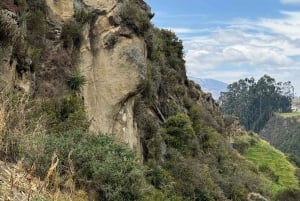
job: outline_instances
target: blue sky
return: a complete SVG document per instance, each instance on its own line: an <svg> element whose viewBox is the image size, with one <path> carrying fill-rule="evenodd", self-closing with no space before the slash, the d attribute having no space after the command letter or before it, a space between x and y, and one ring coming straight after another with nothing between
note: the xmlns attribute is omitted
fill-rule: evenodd
<svg viewBox="0 0 300 201"><path fill-rule="evenodd" d="M151 7L155 15L152 21L157 27L170 29L177 33L178 37L183 40L185 51L185 57L188 75L203 78L212 78L229 83L248 77L254 77L257 79L266 74L276 78L277 81L291 81L295 88L296 95L300 97L300 0L191 0L187 1L179 0L145 0Z"/></svg>

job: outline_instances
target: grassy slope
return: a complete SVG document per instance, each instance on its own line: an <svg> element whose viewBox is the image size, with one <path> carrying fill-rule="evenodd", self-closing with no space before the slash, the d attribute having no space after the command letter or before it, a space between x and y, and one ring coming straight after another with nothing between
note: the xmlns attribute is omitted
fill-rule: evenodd
<svg viewBox="0 0 300 201"><path fill-rule="evenodd" d="M276 113L276 117L277 116L285 118L298 117L300 117L300 112L294 112L290 113Z"/></svg>
<svg viewBox="0 0 300 201"><path fill-rule="evenodd" d="M278 113L273 117L272 117L264 128L259 134L271 144L278 149L284 152L284 153L288 153L293 155L298 158L300 158L300 131L299 133L300 127L300 114L299 112L295 112L293 113Z"/></svg>
<svg viewBox="0 0 300 201"><path fill-rule="evenodd" d="M247 159L251 161L255 164L266 181L266 184L271 186L272 192L275 194L282 190L287 189L299 189L298 181L295 175L296 169L293 165L289 162L284 154L273 147L270 144L263 140L246 135L241 137L240 141L249 142L249 147L245 150L244 155ZM272 179L270 176L270 172L272 173L272 175L277 177L277 180ZM264 171L263 172L262 167L266 167L271 171ZM251 141L254 142L254 141L257 143L250 143Z"/></svg>

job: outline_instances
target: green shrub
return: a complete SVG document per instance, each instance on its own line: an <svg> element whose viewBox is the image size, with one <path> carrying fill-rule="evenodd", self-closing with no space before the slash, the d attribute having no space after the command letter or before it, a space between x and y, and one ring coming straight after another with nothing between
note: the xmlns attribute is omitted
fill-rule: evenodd
<svg viewBox="0 0 300 201"><path fill-rule="evenodd" d="M84 85L86 84L87 80L85 76L81 75L79 71L77 71L74 73L68 78L67 83L69 87L71 90L76 92L80 91L80 90L83 86Z"/></svg>
<svg viewBox="0 0 300 201"><path fill-rule="evenodd" d="M177 85L175 91L176 95L179 97L183 97L185 95L186 91L185 86L181 85Z"/></svg>
<svg viewBox="0 0 300 201"><path fill-rule="evenodd" d="M36 113L40 112L46 116L47 122L46 127L48 133L64 132L65 131L72 130L76 129L87 130L90 124L86 117L86 114L84 108L83 100L78 96L74 94L70 94L60 98L47 100L41 104L40 109Z"/></svg>
<svg viewBox="0 0 300 201"><path fill-rule="evenodd" d="M164 124L165 130L164 139L167 145L176 149L182 153L185 154L189 154L194 153L197 149L197 139L192 126L192 122L190 120L188 116L182 113L170 117L166 120L165 125Z"/></svg>
<svg viewBox="0 0 300 201"><path fill-rule="evenodd" d="M238 119L236 116L230 115L224 115L224 123L226 128L232 125L239 120Z"/></svg>
<svg viewBox="0 0 300 201"><path fill-rule="evenodd" d="M123 7L120 14L124 24L125 24L135 31L137 34L142 35L151 27L150 20L147 13L143 10L141 9L137 3L130 2L129 0L126 0L123 5Z"/></svg>
<svg viewBox="0 0 300 201"><path fill-rule="evenodd" d="M200 131L201 135L199 136L201 144L204 150L208 149L212 149L217 152L221 150L218 150L218 146L221 145L220 141L219 141L221 137L212 127L203 126Z"/></svg>
<svg viewBox="0 0 300 201"><path fill-rule="evenodd" d="M73 47L78 48L80 47L82 39L81 28L82 30L82 24L79 23L75 21L72 21L65 23L62 28L62 32L61 35L63 42L64 47L67 48L72 49Z"/></svg>
<svg viewBox="0 0 300 201"><path fill-rule="evenodd" d="M194 103L194 102L190 97L186 96L184 96L183 101L184 105L186 109L190 110Z"/></svg>
<svg viewBox="0 0 300 201"><path fill-rule="evenodd" d="M239 153L244 154L246 150L250 147L250 143L248 141L236 140L233 145L233 149L234 147L237 151L238 150Z"/></svg>
<svg viewBox="0 0 300 201"><path fill-rule="evenodd" d="M75 19L78 23L83 24L87 23L90 19L91 21L92 15L92 13L91 12L87 12L83 9L79 9L81 10L76 10L74 16Z"/></svg>
<svg viewBox="0 0 300 201"><path fill-rule="evenodd" d="M222 200L222 194L221 190L218 186L213 180L213 178L210 172L210 168L206 165L201 163L196 159L185 158L181 158L174 161L168 161L164 166L170 173L175 180L176 181L175 186L175 191L185 199L183 200L194 200L205 201Z"/></svg>
<svg viewBox="0 0 300 201"><path fill-rule="evenodd" d="M151 189L151 192L147 193L143 198L142 200L145 201L183 201L183 198L178 195L171 194L169 195L160 191L159 191L156 189Z"/></svg>
<svg viewBox="0 0 300 201"><path fill-rule="evenodd" d="M248 194L248 192L245 187L241 186L242 185L237 185L233 183L230 189L230 193L229 198L233 200L234 201L244 201Z"/></svg>
<svg viewBox="0 0 300 201"><path fill-rule="evenodd" d="M143 170L133 150L130 150L126 145L120 144L116 144L112 137L104 135L96 135L77 130L71 130L66 132L47 135L44 141L43 151L37 156L30 156L32 161L36 160L38 173L43 176L47 173L48 167L51 162L51 157L55 152L59 159L59 164L57 168L58 174L65 175L69 171L70 165L70 160L73 165L75 170L74 178L77 184L91 190L98 192L98 199L110 201L119 200L117 201L137 200L141 199L144 182L143 181Z"/></svg>
<svg viewBox="0 0 300 201"><path fill-rule="evenodd" d="M144 89L142 93L143 97L149 102L151 102L153 98L154 93L153 84L153 80L152 82L151 78L147 78L147 81L146 79L144 86L145 84Z"/></svg>
<svg viewBox="0 0 300 201"><path fill-rule="evenodd" d="M163 169L160 165L156 164L152 164L148 162L147 164L149 169L147 170L146 175L147 181L153 185L156 189L159 189L163 191L167 191L174 190L174 186L171 184L174 183L174 179L167 170Z"/></svg>
<svg viewBox="0 0 300 201"><path fill-rule="evenodd" d="M31 197L30 201L49 201L52 199L45 198L41 196L36 196L32 198Z"/></svg>
<svg viewBox="0 0 300 201"><path fill-rule="evenodd" d="M44 42L43 41L47 32L46 16L44 12L39 9L33 9L35 10L31 10L26 18L26 20L27 28L30 33L30 34L28 37L29 42L32 44L33 44L38 47L41 47L41 44L38 43Z"/></svg>
<svg viewBox="0 0 300 201"><path fill-rule="evenodd" d="M178 114L178 113L183 111L178 104L179 103L177 103L173 100L162 100L160 105L160 109L164 116L166 117L170 117L175 115Z"/></svg>
<svg viewBox="0 0 300 201"><path fill-rule="evenodd" d="M38 10L44 13L45 14L47 13L47 9L48 7L45 1L46 0L28 0L26 1L30 9L31 10L35 11Z"/></svg>
<svg viewBox="0 0 300 201"><path fill-rule="evenodd" d="M200 129L201 121L202 123L201 117L202 119L202 113L201 108L203 108L199 105L194 103L193 100L189 99L189 101L191 105L190 104L189 114L190 118L193 123L193 127L196 133L198 133Z"/></svg>
<svg viewBox="0 0 300 201"><path fill-rule="evenodd" d="M279 179L279 175L278 177L274 172L274 171L271 170L270 167L265 164L261 165L260 165L258 169L259 169L260 172L263 172L265 176L266 176L276 183L278 183Z"/></svg>
<svg viewBox="0 0 300 201"><path fill-rule="evenodd" d="M1 124L0 135L0 154L1 160L6 160L14 162L21 159L21 155L24 150L29 150L33 151L37 145L33 139L38 138L43 136L44 131L43 122L44 118L41 114L36 118L31 118L30 113L33 109L33 101L26 95L19 93L11 93L7 94L2 91L0 94L0 120Z"/></svg>

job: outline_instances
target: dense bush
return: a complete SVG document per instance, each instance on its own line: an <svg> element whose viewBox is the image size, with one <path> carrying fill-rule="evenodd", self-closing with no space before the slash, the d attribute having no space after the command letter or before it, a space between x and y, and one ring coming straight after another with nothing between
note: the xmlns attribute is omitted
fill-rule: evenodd
<svg viewBox="0 0 300 201"><path fill-rule="evenodd" d="M75 21L72 21L65 23L63 26L61 35L63 42L64 47L72 49L74 47L79 48L81 44L82 38L81 30L82 26L81 24Z"/></svg>
<svg viewBox="0 0 300 201"><path fill-rule="evenodd" d="M260 166L259 167L259 171L261 172L269 178L276 183L278 183L279 179L279 175L278 177L274 172L274 171L271 170L270 167L264 164Z"/></svg>
<svg viewBox="0 0 300 201"><path fill-rule="evenodd" d="M29 12L24 15L26 24L27 32L28 30L27 39L30 44L36 46L34 47L44 48L45 42L46 33L49 31L48 26L46 22L47 12L47 7L45 1L46 0L29 0L31 1L27 1L28 7L28 11Z"/></svg>
<svg viewBox="0 0 300 201"><path fill-rule="evenodd" d="M196 136L193 129L192 124L188 116L182 113L170 117L166 120L165 125L165 133L164 138L167 145L171 147L176 149L185 155L190 154L192 154L196 152L198 147L196 146L198 145Z"/></svg>
<svg viewBox="0 0 300 201"><path fill-rule="evenodd" d="M81 24L82 24L86 23L90 21L92 17L93 16L91 12L88 12L82 9L78 10L76 10L74 14L74 17L76 21L77 22Z"/></svg>
<svg viewBox="0 0 300 201"><path fill-rule="evenodd" d="M80 129L84 130L88 129L89 125L89 121L87 120L86 115L84 108L83 101L80 97L75 94L69 94L61 98L51 99L42 103L39 109L43 111L37 111L37 113L40 112L44 113L47 119L47 123L46 127L48 133L58 132L62 132L75 129Z"/></svg>
<svg viewBox="0 0 300 201"><path fill-rule="evenodd" d="M208 200L206 201L220 200L223 198L222 191L216 183L215 183L207 164L201 164L197 159L187 158L179 158L175 161L167 161L164 166L172 176L176 182L174 187L176 192L178 192L182 196L184 200Z"/></svg>
<svg viewBox="0 0 300 201"><path fill-rule="evenodd" d="M145 11L141 9L137 3L131 2L129 0L125 0L120 14L124 24L128 26L139 35L144 35L144 34L151 26L148 15Z"/></svg>
<svg viewBox="0 0 300 201"><path fill-rule="evenodd" d="M75 181L78 185L93 191L97 192L98 198L102 200L113 201L117 200L121 201L134 200L140 200L142 195L143 185L143 170L134 152L122 144L116 144L113 138L105 135L96 135L77 130L71 130L61 133L48 134L44 140L43 152L36 156L30 156L32 161L36 160L37 169L40 175L46 175L48 169L54 152L58 156L59 162L57 169L59 175L66 175L73 166L75 171L74 176ZM61 183L64 184L65 180Z"/></svg>
<svg viewBox="0 0 300 201"><path fill-rule="evenodd" d="M0 121L2 125L0 129L0 159L6 161L15 162L21 159L24 153L35 153L39 152L38 144L40 143L39 140L43 138L46 131L45 126L46 118L45 113L41 112L36 113L37 111L35 107L36 102L32 100L29 96L19 93L6 93L2 91L0 94Z"/></svg>

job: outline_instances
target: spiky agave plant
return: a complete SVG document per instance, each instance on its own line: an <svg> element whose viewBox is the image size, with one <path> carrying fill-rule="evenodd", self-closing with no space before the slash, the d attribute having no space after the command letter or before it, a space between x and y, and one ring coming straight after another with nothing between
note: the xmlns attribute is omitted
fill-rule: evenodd
<svg viewBox="0 0 300 201"><path fill-rule="evenodd" d="M79 71L76 71L70 75L67 81L67 83L71 90L76 92L80 91L80 90L83 86L84 85L85 85L87 81L85 76L81 75Z"/></svg>

